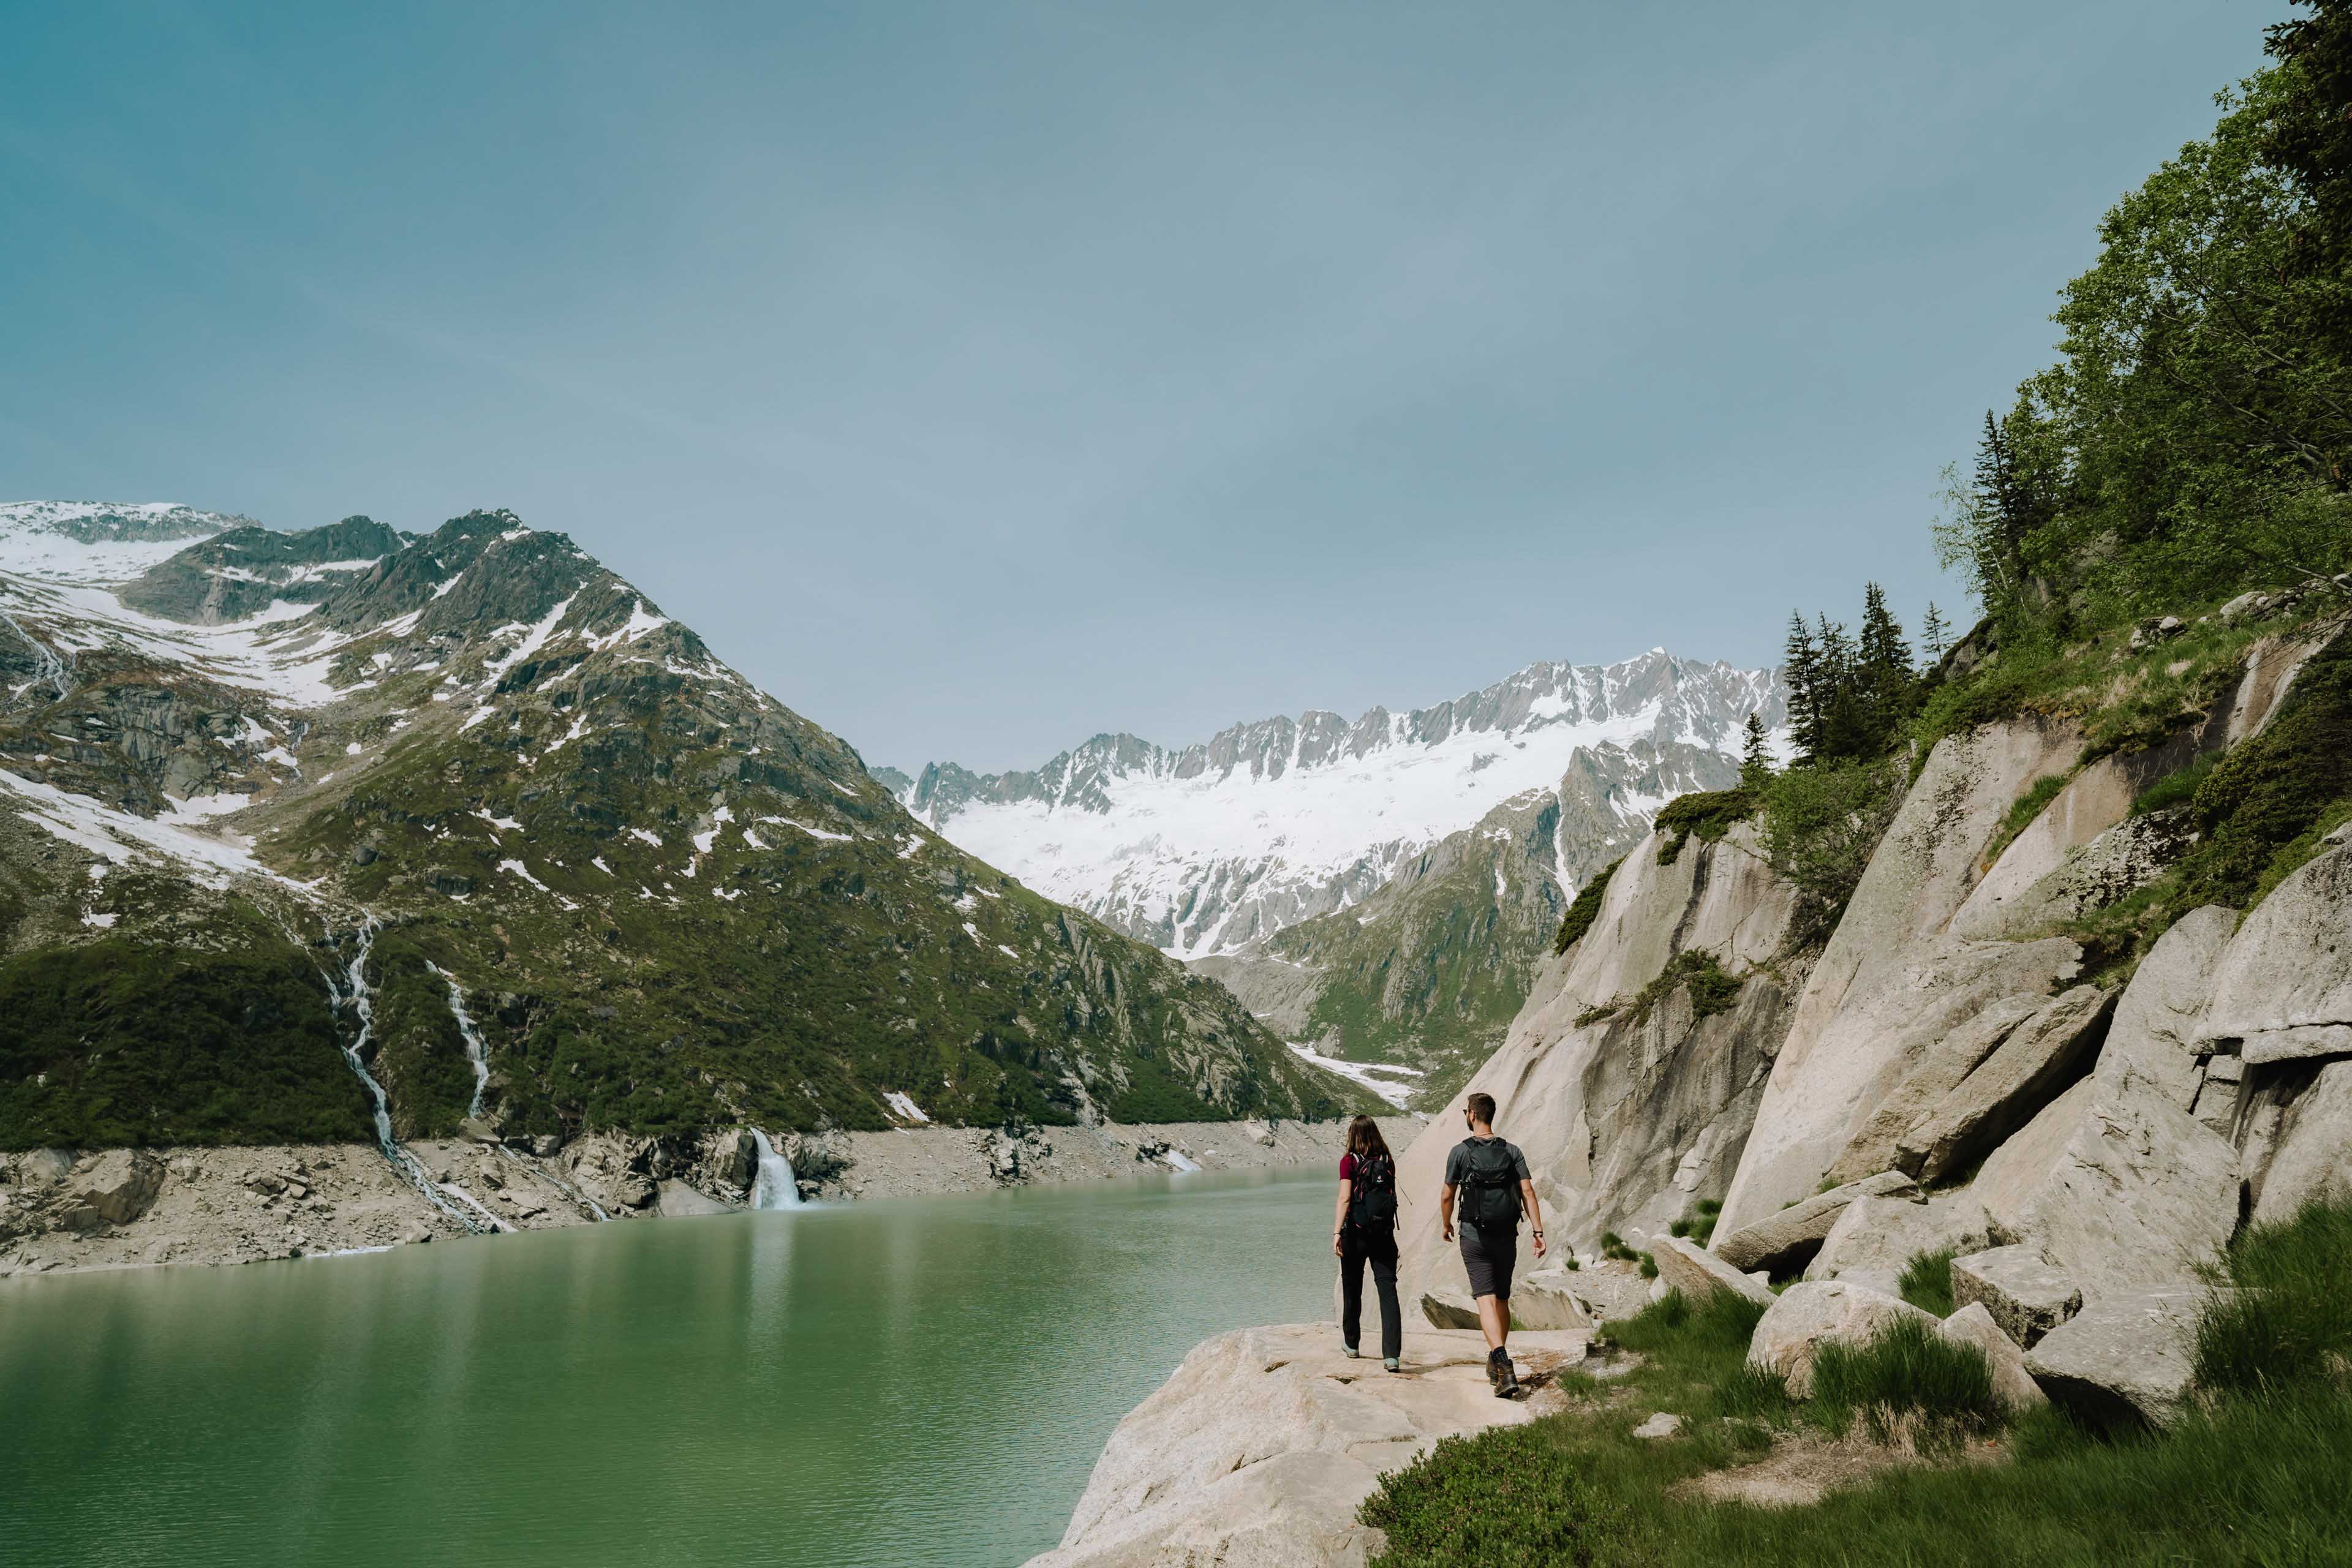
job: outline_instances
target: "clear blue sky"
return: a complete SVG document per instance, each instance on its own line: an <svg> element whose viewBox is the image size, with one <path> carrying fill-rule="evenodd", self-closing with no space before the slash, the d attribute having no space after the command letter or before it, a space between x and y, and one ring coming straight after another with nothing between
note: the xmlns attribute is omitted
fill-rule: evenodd
<svg viewBox="0 0 2352 1568"><path fill-rule="evenodd" d="M418 530L479 504L571 532L776 695L883 762L1025 765L1105 728L1178 743L1268 712L1435 701L1545 657L1602 661L1658 644L1695 656L1770 661L1792 605L1847 611L1874 575L1906 618L1958 591L1937 576L1925 530L1940 465L1969 455L1982 412L2049 356L2053 291L2091 259L2099 213L2213 117L2211 92L2252 68L2284 0L1447 5L10 5L0 76L0 496L183 500L298 528L359 512Z"/></svg>

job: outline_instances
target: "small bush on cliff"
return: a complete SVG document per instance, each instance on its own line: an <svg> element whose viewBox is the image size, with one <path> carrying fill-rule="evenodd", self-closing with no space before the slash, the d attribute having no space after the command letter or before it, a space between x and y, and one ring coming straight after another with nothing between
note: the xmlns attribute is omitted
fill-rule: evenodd
<svg viewBox="0 0 2352 1568"><path fill-rule="evenodd" d="M1658 865L1675 864L1687 840L1696 835L1704 844L1720 841L1733 826L1753 815L1759 804L1757 795L1745 785L1728 790L1686 794L1668 802L1654 820L1654 829L1664 836L1656 853Z"/></svg>
<svg viewBox="0 0 2352 1568"><path fill-rule="evenodd" d="M1902 768L1888 762L1829 763L1790 769L1774 778L1767 788L1762 817L1763 852L1775 871L1797 889L1801 902L1798 939L1824 939L1844 910L1900 800L1904 784Z"/></svg>
<svg viewBox="0 0 2352 1568"><path fill-rule="evenodd" d="M1567 910L1554 940L1552 951L1556 955L1563 953L1588 931L1600 912L1609 882L1623 861L1622 857L1590 879L1579 891Z"/></svg>

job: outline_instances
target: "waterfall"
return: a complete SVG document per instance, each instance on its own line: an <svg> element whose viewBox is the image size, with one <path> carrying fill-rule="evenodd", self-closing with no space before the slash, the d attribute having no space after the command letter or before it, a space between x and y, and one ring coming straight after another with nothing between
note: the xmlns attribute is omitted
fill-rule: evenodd
<svg viewBox="0 0 2352 1568"><path fill-rule="evenodd" d="M767 1136L754 1128L752 1133L758 1151L758 1172L753 1184L751 1207L761 1210L798 1208L805 1205L798 1192L795 1177L789 1160L773 1147Z"/></svg>
<svg viewBox="0 0 2352 1568"><path fill-rule="evenodd" d="M342 1052L370 1097L380 1149L387 1162L436 1209L459 1220L472 1232L481 1228L471 1216L451 1206L420 1163L394 1135L388 1108L388 1096L365 1065L364 1053L373 1033L373 993L365 973L379 924L372 914L362 911L355 953L345 973L345 984L338 987L331 974L328 984L337 1005L350 1005L360 1025L354 1038L341 1044Z"/></svg>
<svg viewBox="0 0 2352 1568"><path fill-rule="evenodd" d="M63 701L69 693L70 668L64 656L36 639L14 617L4 611L0 611L0 619L34 652L38 671L31 685L47 684L53 689L56 701Z"/></svg>
<svg viewBox="0 0 2352 1568"><path fill-rule="evenodd" d="M462 990L457 978L427 961L426 967L446 983L449 994L449 1004L466 1046L475 1079L474 1089L467 1114L474 1118L480 1118L488 1073L487 1043L465 1007Z"/></svg>

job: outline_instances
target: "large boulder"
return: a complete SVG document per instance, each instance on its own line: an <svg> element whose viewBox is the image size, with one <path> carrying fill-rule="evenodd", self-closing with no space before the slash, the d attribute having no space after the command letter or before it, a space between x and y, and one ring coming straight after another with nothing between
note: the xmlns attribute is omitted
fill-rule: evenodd
<svg viewBox="0 0 2352 1568"><path fill-rule="evenodd" d="M2141 962L2118 1003L2096 1068L2096 1077L2110 1092L2119 1092L2141 1080L2184 1110L2191 1110L2199 1092L2201 1061L2210 1048L2200 1047L2200 1034L2213 992L2216 971L2238 927L2238 913L2222 906L2205 906L2184 914L2168 928Z"/></svg>
<svg viewBox="0 0 2352 1568"><path fill-rule="evenodd" d="M1659 1282L1697 1302L1721 1289L1769 1307L1777 1300L1770 1289L1717 1256L1683 1238L1668 1237L1656 1241L1650 1253L1657 1267Z"/></svg>
<svg viewBox="0 0 2352 1568"><path fill-rule="evenodd" d="M2095 1078L2085 1078L2070 1088L1990 1155L1964 1192L1983 1219L1986 1233L2014 1240L2025 1234L2035 1196L2064 1152L2099 1089ZM1979 1250L1989 1242L1962 1250Z"/></svg>
<svg viewBox="0 0 2352 1568"><path fill-rule="evenodd" d="M1806 1279L1869 1276L1885 1279L1897 1279L1914 1258L1948 1249L1957 1253L1979 1250L1990 1244L1981 1213L1965 1194L1940 1194L1923 1202L1894 1197L1864 1197L1846 1206L1805 1271Z"/></svg>
<svg viewBox="0 0 2352 1568"><path fill-rule="evenodd" d="M2071 725L2030 719L1994 724L1939 741L1893 818L1804 989L1724 1204L1719 1227L1735 1231L1811 1194L1866 1119L1916 1062L1905 1050L1913 1026L1931 1007L1946 1007L1953 1028L2002 996L2049 994L2053 980L2074 973L2081 951L2072 942L1975 942L1950 935L1947 928L1977 880L1980 859L2011 807L2040 778L2066 773L2081 752L2082 735Z"/></svg>
<svg viewBox="0 0 2352 1568"><path fill-rule="evenodd" d="M147 1212L161 1191L165 1169L158 1159L143 1151L114 1150L100 1154L88 1169L73 1178L69 1186L75 1203L110 1226L130 1225Z"/></svg>
<svg viewBox="0 0 2352 1568"><path fill-rule="evenodd" d="M677 1179L663 1179L658 1184L658 1212L664 1217L695 1217L732 1212L729 1205Z"/></svg>
<svg viewBox="0 0 2352 1568"><path fill-rule="evenodd" d="M1990 1372L1995 1397L2012 1415L2048 1403L2047 1397L2030 1373L2021 1347L2000 1327L1984 1303L1979 1301L1960 1308L1938 1325L1937 1335L1950 1342L1969 1345L1984 1355Z"/></svg>
<svg viewBox="0 0 2352 1568"><path fill-rule="evenodd" d="M2268 1163L2263 1173L2252 1217L2255 1223L2267 1224L2289 1219L2305 1203L2314 1200L2342 1202L2352 1198L2352 1058L2325 1063L2305 1089L2290 1102L2274 1134Z"/></svg>
<svg viewBox="0 0 2352 1568"><path fill-rule="evenodd" d="M1821 1345L1831 1342L1862 1345L1874 1338L1890 1323L1907 1317L1935 1328L1937 1318L1895 1296L1843 1280L1799 1282L1779 1296L1759 1322L1750 1342L1748 1364L1781 1376L1791 1397L1811 1397L1814 1359Z"/></svg>
<svg viewBox="0 0 2352 1568"><path fill-rule="evenodd" d="M1515 1330L1566 1331L1590 1336L1594 1326L1592 1318L1575 1294L1583 1273L1557 1267L1536 1271L1516 1279L1510 1301L1512 1325Z"/></svg>
<svg viewBox="0 0 2352 1568"><path fill-rule="evenodd" d="M1478 1331L1482 1324L1475 1300L1462 1292L1448 1290L1428 1290L1421 1296L1421 1308L1424 1320L1433 1329Z"/></svg>
<svg viewBox="0 0 2352 1568"><path fill-rule="evenodd" d="M1916 1195L1916 1183L1903 1172L1889 1170L1836 1187L1727 1236L1716 1237L1709 1250L1738 1271L1783 1272L1805 1262L1817 1252L1845 1207L1859 1199Z"/></svg>
<svg viewBox="0 0 2352 1568"><path fill-rule="evenodd" d="M2032 994L1994 998L1983 1010L1950 1030L1930 1034L1941 1022L1932 1017L1920 1031L1924 1044L1913 1067L1876 1109L1872 1111L1830 1171L1831 1180L1850 1181L1895 1166L1899 1142L1913 1126L1933 1113L2013 1032L2044 1006L2048 998Z"/></svg>
<svg viewBox="0 0 2352 1568"><path fill-rule="evenodd" d="M2194 1290L2170 1290L2120 1297L2092 1305L2044 1337L2026 1352L2026 1365L2052 1399L2098 1423L2109 1425L2141 1423L2162 1429L2179 1420L2192 1375L2195 1323L2204 1298Z"/></svg>
<svg viewBox="0 0 2352 1568"><path fill-rule="evenodd" d="M29 1188L41 1188L56 1184L70 1174L78 1158L72 1150L60 1148L44 1148L30 1151L18 1159L16 1169L16 1183Z"/></svg>
<svg viewBox="0 0 2352 1568"><path fill-rule="evenodd" d="M2021 1346L2031 1346L2081 1310L2084 1295L2073 1279L2029 1247L2007 1246L1954 1258L1949 1269L1952 1296L1957 1306L1981 1305L2009 1338Z"/></svg>
<svg viewBox="0 0 2352 1568"><path fill-rule="evenodd" d="M2116 1093L2090 1096L2060 1152L2021 1201L2006 1205L1996 1227L2002 1240L2030 1243L2053 1258L2092 1300L2184 1284L2217 1258L2238 1226L2242 1184L2236 1148L2148 1085Z"/></svg>
<svg viewBox="0 0 2352 1568"><path fill-rule="evenodd" d="M2091 985L2078 985L2057 996L2013 1031L1964 1081L1897 1142L1896 1165L1931 1182L1978 1159L2023 1126L2062 1090L2099 1042L2116 1001L2114 995Z"/></svg>
<svg viewBox="0 0 2352 1568"><path fill-rule="evenodd" d="M2213 984L2212 1000L2199 1028L2200 1041L2242 1041L2240 1054L2250 1066L2313 1057L2352 1056L2352 843L2331 848L2288 877L2250 914L2222 956Z"/></svg>

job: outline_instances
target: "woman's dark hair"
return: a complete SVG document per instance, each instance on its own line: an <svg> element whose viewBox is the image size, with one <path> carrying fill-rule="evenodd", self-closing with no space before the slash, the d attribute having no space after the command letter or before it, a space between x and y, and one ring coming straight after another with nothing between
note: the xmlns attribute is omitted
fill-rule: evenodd
<svg viewBox="0 0 2352 1568"><path fill-rule="evenodd" d="M1349 1129L1346 1152L1360 1160L1375 1155L1390 1156L1390 1150L1376 1121L1370 1115L1358 1115L1351 1122Z"/></svg>

